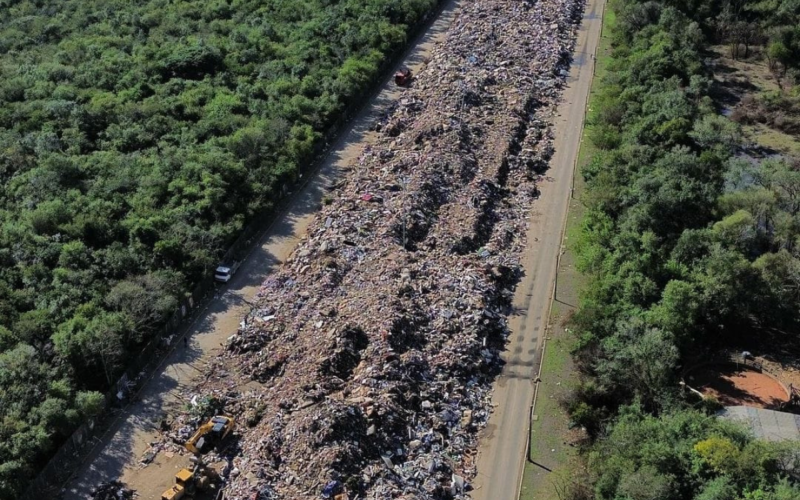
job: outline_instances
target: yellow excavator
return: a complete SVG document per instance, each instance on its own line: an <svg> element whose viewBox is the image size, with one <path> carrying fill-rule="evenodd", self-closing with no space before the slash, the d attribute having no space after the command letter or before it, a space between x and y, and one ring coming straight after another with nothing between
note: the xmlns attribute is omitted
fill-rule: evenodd
<svg viewBox="0 0 800 500"><path fill-rule="evenodd" d="M218 415L213 417L207 422L199 427L197 431L185 442L185 448L197 456L203 455L221 443L231 432L234 426L234 421L231 417Z"/></svg>
<svg viewBox="0 0 800 500"><path fill-rule="evenodd" d="M202 425L198 429L185 444L186 449L196 456L192 459L195 464L192 469L186 468L181 469L175 476L175 484L162 494L161 500L177 500L194 497L197 492L206 490L210 485L214 472L206 468L202 461L202 456L218 445L230 434L234 426L234 421L231 417L223 416L214 416L209 421Z"/></svg>

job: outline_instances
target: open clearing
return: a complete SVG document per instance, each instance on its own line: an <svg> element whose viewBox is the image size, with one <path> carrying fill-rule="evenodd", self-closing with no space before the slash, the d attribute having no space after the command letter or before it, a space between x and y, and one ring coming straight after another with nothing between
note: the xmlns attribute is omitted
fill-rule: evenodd
<svg viewBox="0 0 800 500"><path fill-rule="evenodd" d="M733 364L716 364L703 366L689 373L689 384L706 395L714 397L722 404L726 406L748 406L772 409L776 408L788 400L788 394L781 384L773 378L767 375L748 368L737 367Z"/></svg>
<svg viewBox="0 0 800 500"><path fill-rule="evenodd" d="M725 46L714 46L713 51L717 58L715 64L715 78L721 84L720 89L724 92L719 96L719 101L725 108L725 113L729 114L743 98L765 92L772 92L779 91L781 87L775 75L769 68L766 62L758 59L762 56L756 53L751 54L748 59L732 59L729 55L729 48ZM772 151L795 156L800 156L800 142L796 137L762 123L743 125L743 132L748 141Z"/></svg>

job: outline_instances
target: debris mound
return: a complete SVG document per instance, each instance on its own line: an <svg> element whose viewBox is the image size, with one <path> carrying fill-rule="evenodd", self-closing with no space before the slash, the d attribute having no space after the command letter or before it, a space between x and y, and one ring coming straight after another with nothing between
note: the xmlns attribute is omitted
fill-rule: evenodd
<svg viewBox="0 0 800 500"><path fill-rule="evenodd" d="M129 500L134 498L135 494L134 490L128 489L125 484L119 481L110 481L100 485L91 492L91 500Z"/></svg>
<svg viewBox="0 0 800 500"><path fill-rule="evenodd" d="M375 127L379 137L344 175L289 260L263 284L254 307L213 365L198 392L224 400L226 412L243 418L237 448L229 458L234 468L225 487L225 498L335 499L374 498L469 499L470 482L475 476L476 437L490 415L491 384L501 369L500 353L509 335L506 320L521 271L519 260L524 247L529 217L554 146L550 122L565 78L583 3L578 0L484 0L464 3L443 42Z"/></svg>

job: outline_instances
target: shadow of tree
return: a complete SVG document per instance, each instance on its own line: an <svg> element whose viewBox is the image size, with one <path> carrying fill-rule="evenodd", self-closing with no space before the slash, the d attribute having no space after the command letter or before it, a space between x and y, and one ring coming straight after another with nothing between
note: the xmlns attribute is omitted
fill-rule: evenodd
<svg viewBox="0 0 800 500"><path fill-rule="evenodd" d="M741 370L731 365L714 365L701 368L691 374L693 385L702 392L711 393L725 406L735 406L739 405L760 407L772 409L777 408L786 401L785 397L778 397L774 394L782 394L783 390L778 383L766 375L750 370Z"/></svg>

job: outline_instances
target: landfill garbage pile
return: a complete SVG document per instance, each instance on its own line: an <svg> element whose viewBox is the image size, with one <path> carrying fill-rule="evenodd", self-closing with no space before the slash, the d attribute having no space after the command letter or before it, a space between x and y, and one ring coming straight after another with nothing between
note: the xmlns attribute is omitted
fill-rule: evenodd
<svg viewBox="0 0 800 500"><path fill-rule="evenodd" d="M134 498L135 494L133 490L127 488L125 484L119 481L112 481L105 483L103 483L93 490L91 494L91 500L129 500Z"/></svg>
<svg viewBox="0 0 800 500"><path fill-rule="evenodd" d="M525 245L527 222L552 151L551 118L564 81L583 4L578 0L486 0L463 2L446 38L394 107L376 125L380 136L342 178L310 227L307 236L284 265L263 284L255 306L212 367L201 389L230 402L226 410L238 416L238 449L225 473L227 499L469 498L470 482L475 476L476 437L489 418L492 382L502 368L499 356L508 336L506 319L521 271L519 260ZM230 390L252 379L261 387L239 394Z"/></svg>

